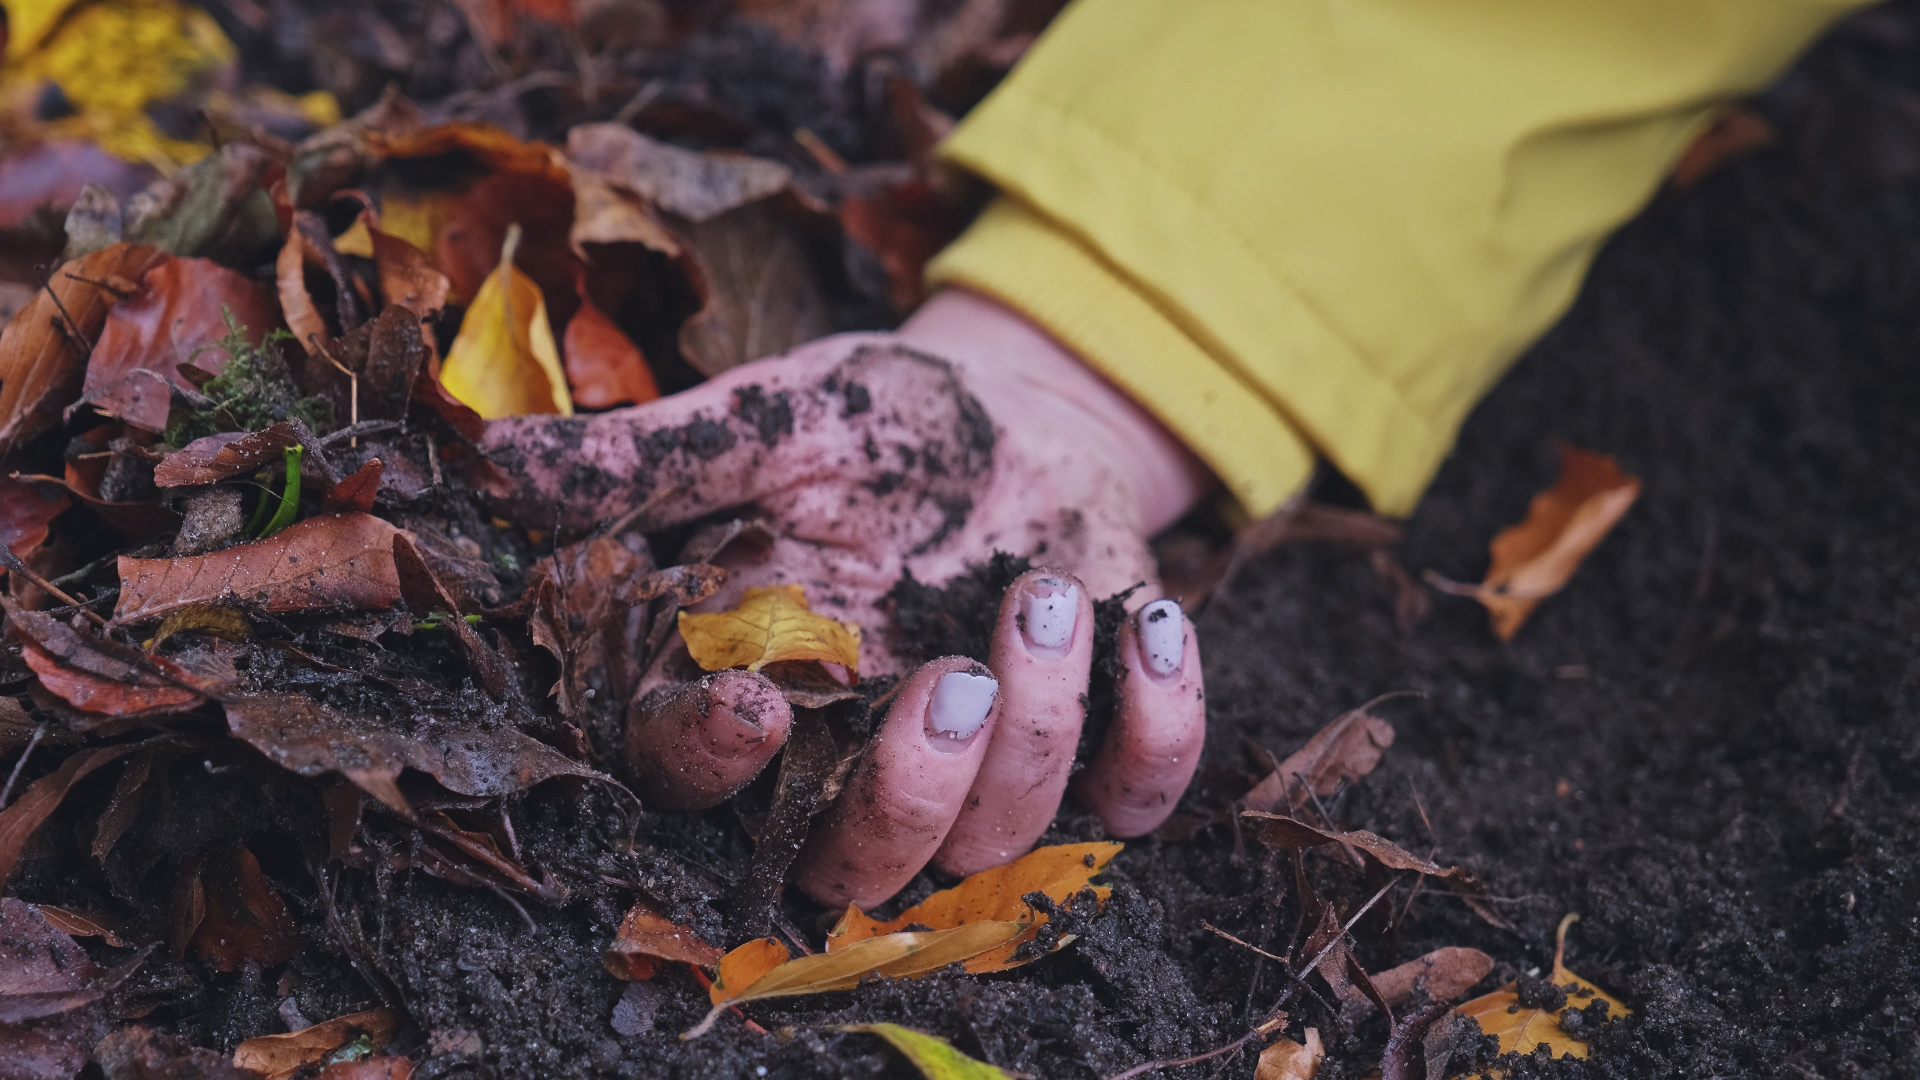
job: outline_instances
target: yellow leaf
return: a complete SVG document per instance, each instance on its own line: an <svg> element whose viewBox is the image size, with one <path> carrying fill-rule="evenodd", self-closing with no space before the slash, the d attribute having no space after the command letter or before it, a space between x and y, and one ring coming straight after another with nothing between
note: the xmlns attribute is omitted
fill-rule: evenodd
<svg viewBox="0 0 1920 1080"><path fill-rule="evenodd" d="M771 662L812 660L837 663L857 673L861 628L811 612L802 586L790 585L748 588L739 606L729 611L697 614L681 611L677 623L693 659L705 670L716 671L743 666L754 672Z"/></svg>
<svg viewBox="0 0 1920 1080"><path fill-rule="evenodd" d="M8 33L6 44L6 55L9 60L17 60L31 51L75 4L76 0L8 0L0 6L6 12Z"/></svg>
<svg viewBox="0 0 1920 1080"><path fill-rule="evenodd" d="M1009 1074L994 1066L971 1058L961 1053L943 1039L891 1023L874 1023L837 1027L842 1032L871 1034L881 1037L908 1058L928 1080L1011 1080Z"/></svg>
<svg viewBox="0 0 1920 1080"><path fill-rule="evenodd" d="M1259 1055L1254 1080L1310 1080L1317 1075L1324 1056L1324 1052L1317 1028L1310 1027L1305 1030L1305 1044L1283 1037L1276 1040Z"/></svg>
<svg viewBox="0 0 1920 1080"><path fill-rule="evenodd" d="M1504 641L1510 640L1541 600L1559 591L1637 498L1641 482L1622 471L1611 457L1564 445L1560 447L1561 471L1553 486L1534 497L1525 520L1499 533L1490 544L1491 563L1485 580L1473 595L1488 609L1495 633Z"/></svg>
<svg viewBox="0 0 1920 1080"><path fill-rule="evenodd" d="M778 964L741 989L729 990L727 958L721 959L721 978L712 992L715 1005L699 1025L683 1034L682 1039L698 1038L730 1006L750 1001L852 989L867 977L908 978L926 974L1008 944L1030 928L1027 922L987 921L945 930L886 934L836 950L801 957ZM741 967L747 970L764 963L771 952L765 939L740 947L750 951Z"/></svg>
<svg viewBox="0 0 1920 1080"><path fill-rule="evenodd" d="M1058 903L1087 887L1089 880L1101 872L1125 845L1117 842L1098 842L1042 847L1014 862L970 875L952 889L941 890L887 922L877 921L850 905L825 942L829 952L915 924L941 930L981 921L1020 921L1034 924L1020 939L966 961L966 970L975 973L1002 970L1028 961L1013 959L1020 945L1035 936L1047 916L1033 911L1021 897L1039 890ZM1110 890L1103 886L1094 888L1103 903ZM1068 934L1057 944L1064 945L1073 940Z"/></svg>
<svg viewBox="0 0 1920 1080"><path fill-rule="evenodd" d="M513 255L521 234L517 225L509 227L499 267L485 279L467 310L458 333L442 365L441 382L449 393L487 420L542 412L572 415L572 404L540 288L513 265Z"/></svg>
<svg viewBox="0 0 1920 1080"><path fill-rule="evenodd" d="M1567 1054L1584 1060L1589 1054L1587 1043L1568 1034L1558 1022L1567 1011L1584 1009L1597 999L1608 1002L1607 1016L1614 1019L1631 1013L1623 1003L1566 969L1562 962L1567 929L1579 916L1571 913L1561 920L1557 933L1556 950L1550 982L1568 992L1566 1004L1557 1011L1520 1006L1516 983L1459 1005L1454 1012L1477 1020L1484 1034L1497 1036L1500 1052L1531 1053L1538 1044L1545 1043L1555 1059Z"/></svg>

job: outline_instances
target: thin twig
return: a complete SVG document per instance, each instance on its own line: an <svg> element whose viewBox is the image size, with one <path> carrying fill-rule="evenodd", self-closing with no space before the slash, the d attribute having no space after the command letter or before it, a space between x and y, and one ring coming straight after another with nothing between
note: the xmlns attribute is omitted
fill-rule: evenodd
<svg viewBox="0 0 1920 1080"><path fill-rule="evenodd" d="M104 618L95 613L85 604L72 596L32 569L5 545L0 545L0 562L4 562L9 570L24 577L33 584L70 607L76 608L99 628L106 629L108 624Z"/></svg>
<svg viewBox="0 0 1920 1080"><path fill-rule="evenodd" d="M36 725L34 732L9 775L4 787L0 787L0 810L8 805L12 791L22 772L27 761L46 732L46 724Z"/></svg>
<svg viewBox="0 0 1920 1080"><path fill-rule="evenodd" d="M1194 1064L1224 1055L1234 1053L1243 1048L1251 1041L1271 1031L1271 1024L1263 1024L1235 1040L1214 1050L1185 1058L1147 1062L1110 1077L1106 1080L1125 1080L1159 1070Z"/></svg>
<svg viewBox="0 0 1920 1080"><path fill-rule="evenodd" d="M358 388L357 375L334 358L321 341L317 334L309 333L308 341L321 356L348 378L350 386L350 427L358 425ZM350 438L350 447L357 448L357 435Z"/></svg>
<svg viewBox="0 0 1920 1080"><path fill-rule="evenodd" d="M653 79L641 87L612 117L612 122L619 125L627 125L662 94L666 88L665 80Z"/></svg>
<svg viewBox="0 0 1920 1080"><path fill-rule="evenodd" d="M1294 977L1303 983L1306 978L1371 908L1392 888L1401 880L1397 875L1385 885L1345 923L1340 934L1331 939L1310 962Z"/></svg>
<svg viewBox="0 0 1920 1080"><path fill-rule="evenodd" d="M1266 958L1274 960L1284 965L1288 963L1287 958L1267 951L1214 926L1209 922L1203 921L1202 925L1204 929Z"/></svg>
<svg viewBox="0 0 1920 1080"><path fill-rule="evenodd" d="M1296 772L1291 775L1306 794L1330 830L1337 833L1344 831L1333 818L1304 774ZM1339 845L1349 856L1357 869L1365 870L1365 861L1357 850L1343 839Z"/></svg>
<svg viewBox="0 0 1920 1080"><path fill-rule="evenodd" d="M77 323L66 308L62 299L51 286L51 277L42 269L42 286L45 290L66 322L68 329L78 341L86 346L87 353L90 357L95 345L79 328Z"/></svg>
<svg viewBox="0 0 1920 1080"><path fill-rule="evenodd" d="M110 293L119 299L124 300L132 294L107 281L90 278L70 271L64 271L62 277L90 285Z"/></svg>

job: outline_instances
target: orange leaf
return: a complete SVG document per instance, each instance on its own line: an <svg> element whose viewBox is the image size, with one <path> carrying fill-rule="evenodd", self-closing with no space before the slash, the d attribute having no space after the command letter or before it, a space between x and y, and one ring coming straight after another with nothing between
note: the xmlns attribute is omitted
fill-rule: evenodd
<svg viewBox="0 0 1920 1080"><path fill-rule="evenodd" d="M606 408L623 404L639 404L661 396L652 373L641 351L588 296L583 275L578 285L580 306L568 324L564 336L565 371L576 403L584 408Z"/></svg>
<svg viewBox="0 0 1920 1080"><path fill-rule="evenodd" d="M655 972L655 959L712 967L723 959L721 950L702 939L690 928L676 924L643 902L635 905L626 915L604 961L606 968L617 978L636 980L650 979Z"/></svg>
<svg viewBox="0 0 1920 1080"><path fill-rule="evenodd" d="M1016 940L966 961L966 970L976 973L1001 970L1027 962L1012 959L1019 945L1035 936L1047 917L1034 911L1021 897L1039 890L1058 903L1087 887L1090 879L1100 873L1125 845L1117 842L1098 842L1042 847L1013 862L970 875L953 888L938 892L886 922L876 921L851 905L826 939L829 953L880 935L894 933L912 924L943 930L981 921L1018 921L1032 923L1031 929ZM1109 890L1105 887L1094 887L1103 902Z"/></svg>
<svg viewBox="0 0 1920 1080"><path fill-rule="evenodd" d="M400 600L399 580L391 551L395 527L381 519L357 512L311 516L267 538L200 556L147 559L122 556L119 561L121 592L114 617L123 622L160 617L191 604L248 604L276 612L314 610L386 610Z"/></svg>
<svg viewBox="0 0 1920 1080"><path fill-rule="evenodd" d="M677 622L693 659L705 670L716 671L742 666L753 672L772 662L815 660L839 664L854 672L858 666L860 627L811 612L801 585L748 588L739 606L729 611L697 614L681 611Z"/></svg>
<svg viewBox="0 0 1920 1080"><path fill-rule="evenodd" d="M1546 1043L1555 1059L1567 1054L1584 1060L1588 1055L1587 1043L1568 1034L1559 1021L1568 1011L1584 1009L1597 999L1608 1003L1607 1016L1613 1020L1630 1013L1623 1003L1566 969L1563 963L1565 939L1569 926L1580 917L1572 913L1562 919L1556 934L1556 950L1550 982L1568 992L1566 1003L1558 1010L1521 1006L1515 982L1459 1005L1454 1012L1477 1020L1483 1033L1498 1037L1500 1053L1531 1053L1538 1044Z"/></svg>
<svg viewBox="0 0 1920 1080"><path fill-rule="evenodd" d="M308 1065L318 1063L335 1050L365 1033L376 1046L389 1038L398 1029L398 1017L387 1009L374 1009L332 1019L297 1031L245 1040L236 1047L233 1063L236 1067L263 1074L267 1080L287 1080Z"/></svg>
<svg viewBox="0 0 1920 1080"><path fill-rule="evenodd" d="M1311 1080L1317 1074L1324 1056L1324 1052L1317 1028L1310 1027L1305 1030L1304 1044L1283 1036L1267 1047L1259 1056L1254 1080Z"/></svg>
<svg viewBox="0 0 1920 1080"><path fill-rule="evenodd" d="M1491 564L1485 580L1474 595L1489 611L1494 632L1503 641L1510 640L1540 601L1561 589L1583 561L1628 510L1640 492L1640 481L1622 471L1612 457L1561 445L1561 472L1554 485L1534 498L1524 521L1498 534L1490 544Z"/></svg>
<svg viewBox="0 0 1920 1080"><path fill-rule="evenodd" d="M872 974L888 978L913 978L1006 946L1032 927L1025 921L986 921L944 930L887 934L861 941L833 951L804 956L778 964L740 990L731 990L726 961L722 959L722 978L710 993L717 999L705 1020L682 1036L686 1040L704 1033L726 1008L741 1002L850 989ZM764 938L741 948L754 950L748 955L752 966L762 965L780 944Z"/></svg>
<svg viewBox="0 0 1920 1080"><path fill-rule="evenodd" d="M443 363L439 379L450 394L486 419L541 413L572 414L573 409L540 286L513 265L513 255L521 234L517 225L509 228L498 268L481 283Z"/></svg>
<svg viewBox="0 0 1920 1080"><path fill-rule="evenodd" d="M787 946L775 938L768 937L751 940L726 953L719 962L717 978L709 987L710 1000L716 1005L734 999L738 991L752 985L769 972L790 960L791 954Z"/></svg>

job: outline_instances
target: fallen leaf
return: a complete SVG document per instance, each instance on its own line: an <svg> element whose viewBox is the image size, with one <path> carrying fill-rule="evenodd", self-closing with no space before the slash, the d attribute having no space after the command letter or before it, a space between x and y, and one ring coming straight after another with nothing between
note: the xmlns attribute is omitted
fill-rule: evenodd
<svg viewBox="0 0 1920 1080"><path fill-rule="evenodd" d="M235 139L206 154L198 144L191 150L199 159L126 199L123 217L123 235L129 242L147 244L179 256L202 256L226 262L245 262L278 237L279 225L272 198L263 183L272 163L266 150L245 139ZM166 0L137 0L144 5L170 6Z"/></svg>
<svg viewBox="0 0 1920 1080"><path fill-rule="evenodd" d="M677 625L695 662L709 672L743 666L754 672L775 661L814 660L838 664L857 672L861 628L810 612L802 585L787 585L748 588L739 606L729 611L710 613L680 612Z"/></svg>
<svg viewBox="0 0 1920 1080"><path fill-rule="evenodd" d="M925 296L925 265L962 231L968 219L934 191L926 182L916 177L869 194L853 194L841 200L836 211L846 238L875 255L887 275L889 297L898 313L911 312Z"/></svg>
<svg viewBox="0 0 1920 1080"><path fill-rule="evenodd" d="M700 938L691 928L676 924L643 901L634 905L625 916L604 961L608 971L618 978L632 980L650 979L655 973L655 959L704 967L713 967L721 961L723 952Z"/></svg>
<svg viewBox="0 0 1920 1080"><path fill-rule="evenodd" d="M263 874L256 858L243 846L231 858L217 862L217 874L202 873L202 883L210 882L205 889L205 911L190 941L195 953L212 968L224 972L238 971L247 961L270 967L292 958L300 929L288 914L283 900Z"/></svg>
<svg viewBox="0 0 1920 1080"><path fill-rule="evenodd" d="M69 10L76 6L77 0L9 0L5 5L8 33L4 41L6 56L10 59L17 59L28 54L40 44Z"/></svg>
<svg viewBox="0 0 1920 1080"><path fill-rule="evenodd" d="M4 887L24 848L34 832L57 808L72 786L98 768L130 753L149 748L166 737L161 739L99 747L74 753L68 757L52 772L35 780L8 806L0 811L0 890Z"/></svg>
<svg viewBox="0 0 1920 1080"><path fill-rule="evenodd" d="M110 971L99 968L71 936L56 927L43 910L13 897L0 898L0 1024L14 1024L76 1010L98 1000L128 978L151 950L146 949Z"/></svg>
<svg viewBox="0 0 1920 1080"><path fill-rule="evenodd" d="M944 1039L891 1023L871 1023L836 1027L841 1032L871 1034L884 1039L910 1061L927 1080L1013 1080L1009 1074L990 1064L976 1060L960 1052Z"/></svg>
<svg viewBox="0 0 1920 1080"><path fill-rule="evenodd" d="M463 152L496 171L545 174L561 180L565 179L565 168L556 149L537 142L526 142L497 127L479 123L448 123L394 131L371 130L365 134L366 145L374 153L383 158L420 158Z"/></svg>
<svg viewBox="0 0 1920 1080"><path fill-rule="evenodd" d="M1424 992L1430 1000L1444 1002L1453 1001L1490 973L1494 966L1493 958L1480 950L1463 947L1443 947L1370 977L1387 1004L1397 1006L1413 1000L1417 991Z"/></svg>
<svg viewBox="0 0 1920 1080"><path fill-rule="evenodd" d="M687 255L682 259L703 306L679 328L678 342L685 359L697 370L710 377L743 363L784 352L832 331L829 309L798 231L765 201L744 206L686 228Z"/></svg>
<svg viewBox="0 0 1920 1080"><path fill-rule="evenodd" d="M1380 698L1341 715L1314 734L1302 748L1286 758L1244 797L1245 808L1273 813L1284 806L1289 813L1297 812L1314 796L1332 796L1341 784L1369 775L1396 738L1392 724L1368 711Z"/></svg>
<svg viewBox="0 0 1920 1080"><path fill-rule="evenodd" d="M575 404L585 408L600 409L625 404L638 404L657 399L661 394L643 354L619 327L589 299L583 276L577 287L580 304L564 333L565 371Z"/></svg>
<svg viewBox="0 0 1920 1080"><path fill-rule="evenodd" d="M175 256L157 264L139 279L139 290L116 302L107 315L87 367L80 399L66 410L69 416L85 405L151 433L167 428L173 387L193 391L197 386L178 370L185 364L209 375L219 374L230 357L218 344L229 333L226 320L230 315L256 347L282 325L275 297L263 284L209 260Z"/></svg>
<svg viewBox="0 0 1920 1080"><path fill-rule="evenodd" d="M48 486L0 476L0 542L16 555L24 558L45 544L49 536L51 523L72 504L66 495ZM0 576L4 576L6 569L0 565Z"/></svg>
<svg viewBox="0 0 1920 1080"><path fill-rule="evenodd" d="M1521 1004L1517 982L1459 1005L1455 1014L1476 1020L1484 1034L1498 1037L1500 1053L1531 1053L1539 1043L1547 1045L1553 1058L1569 1055L1583 1060L1590 1053L1586 1042L1567 1033L1560 1020L1569 1012L1584 1009L1597 1000L1607 1002L1606 1016L1616 1019L1631 1013L1622 1002L1568 970L1563 963L1566 933L1579 916L1571 913L1563 918L1556 931L1556 950L1549 982L1567 992L1567 1001L1557 1010Z"/></svg>
<svg viewBox="0 0 1920 1080"><path fill-rule="evenodd" d="M143 752L130 758L119 777L104 809L97 820L90 852L95 861L103 864L106 857L143 807L151 789L148 784L156 754L152 752Z"/></svg>
<svg viewBox="0 0 1920 1080"><path fill-rule="evenodd" d="M1511 639L1541 600L1561 590L1582 562L1628 510L1640 493L1640 481L1622 471L1611 457L1564 445L1560 446L1561 472L1554 485L1534 498L1524 521L1503 531L1490 543L1491 562L1485 581L1470 593L1488 609L1494 632L1503 642Z"/></svg>
<svg viewBox="0 0 1920 1080"><path fill-rule="evenodd" d="M261 1075L267 1080L289 1080L305 1066L319 1064L336 1050L362 1036L377 1044L384 1044L398 1030L399 1018L391 1011L381 1008L343 1016L288 1033L247 1039L234 1049L233 1066Z"/></svg>
<svg viewBox="0 0 1920 1080"><path fill-rule="evenodd" d="M226 1055L203 1047L196 1047L179 1037L162 1033L140 1025L131 1025L106 1036L95 1049L94 1056L108 1080L262 1080L258 1073L235 1068Z"/></svg>
<svg viewBox="0 0 1920 1080"><path fill-rule="evenodd" d="M711 1002L715 1004L728 999L734 990L746 988L791 959L791 953L787 946L774 937L763 937L748 941L727 952L719 963L715 979L708 989Z"/></svg>
<svg viewBox="0 0 1920 1080"><path fill-rule="evenodd" d="M156 486L162 488L212 484L267 465L282 462L285 449L302 444L302 438L292 422L284 421L254 433L229 432L211 435L192 441L182 448L165 456L154 468L153 478Z"/></svg>
<svg viewBox="0 0 1920 1080"><path fill-rule="evenodd" d="M712 1009L699 1025L683 1034L683 1040L702 1035L725 1010L737 1003L850 989L869 976L908 978L926 974L1006 946L1032 927L1028 922L982 921L944 930L886 934L853 943L837 950L786 960L737 991L730 989L724 958L721 968L723 980L715 983L709 995L716 1000ZM756 964L772 951L763 944L749 943Z"/></svg>
<svg viewBox="0 0 1920 1080"><path fill-rule="evenodd" d="M97 918L86 913L52 905L35 905L49 924L60 931L73 937L100 937L107 945L117 948L128 948L128 944Z"/></svg>
<svg viewBox="0 0 1920 1080"><path fill-rule="evenodd" d="M15 611L8 619L22 641L22 657L45 690L86 712L130 719L182 712L206 701L202 678L164 657L143 655L139 650L91 630L81 630L47 612Z"/></svg>
<svg viewBox="0 0 1920 1080"><path fill-rule="evenodd" d="M1686 191L1695 187L1729 160L1747 153L1774 144L1778 135L1767 118L1750 107L1736 106L1726 110L1706 129L1695 136L1671 171L1668 181L1676 191Z"/></svg>
<svg viewBox="0 0 1920 1080"><path fill-rule="evenodd" d="M509 230L497 269L480 285L443 363L439 378L449 393L487 420L536 413L572 414L572 405L540 288L512 264L520 233L517 225Z"/></svg>
<svg viewBox="0 0 1920 1080"><path fill-rule="evenodd" d="M437 316L446 303L449 293L449 279L432 262L423 249L405 239L385 232L379 228L370 211L363 211L360 221L369 234L369 255L375 264L382 296L387 304L402 306L418 314L423 321Z"/></svg>
<svg viewBox="0 0 1920 1080"><path fill-rule="evenodd" d="M571 776L604 781L608 778L508 725L489 728L453 722L424 710L384 717L354 714L324 706L298 694L254 694L236 698L225 705L230 732L284 769L309 777L337 772L386 805L411 819L413 810L396 783L403 770L410 768L430 775L448 790L464 795L493 797L518 793L557 776Z"/></svg>
<svg viewBox="0 0 1920 1080"><path fill-rule="evenodd" d="M574 165L569 168L574 204L573 221L567 236L570 249L582 262L588 259L586 245L636 243L671 257L681 255L682 247L677 238L651 214L642 199L619 190L593 171Z"/></svg>
<svg viewBox="0 0 1920 1080"><path fill-rule="evenodd" d="M744 881L737 885L730 898L731 931L735 936L766 935L790 869L809 833L813 816L832 800L842 760L850 764L860 751L857 744L844 756L824 714L815 710L824 706L805 706L795 709L766 815L755 839L753 861ZM822 681L844 690L838 682L826 676L817 664L790 665L821 673ZM673 769L672 762L651 766L650 773Z"/></svg>
<svg viewBox="0 0 1920 1080"><path fill-rule="evenodd" d="M1271 1044L1260 1054L1256 1067L1255 1080L1313 1080L1325 1056L1317 1028L1310 1027L1305 1030L1304 1044L1283 1036Z"/></svg>
<svg viewBox="0 0 1920 1080"><path fill-rule="evenodd" d="M1110 841L1041 847L1013 862L969 875L953 888L940 891L888 921L876 921L851 904L825 940L829 953L915 924L940 931L981 921L1014 921L1032 924L1029 932L1004 946L969 959L965 969L974 973L1002 970L1028 962L1032 957L1016 959L1019 946L1036 935L1047 917L1034 911L1022 897L1038 890L1058 904L1089 887L1089 880L1103 871L1125 845ZM1098 885L1093 890L1103 903L1110 890ZM1056 944L1056 948L1070 942L1070 935Z"/></svg>
<svg viewBox="0 0 1920 1080"><path fill-rule="evenodd" d="M397 530L392 537L392 554L403 600L415 615L425 618L438 614L445 617L444 625L456 637L467 659L476 684L495 702L503 700L511 677L506 662L465 619L459 603L435 573L409 533Z"/></svg>
<svg viewBox="0 0 1920 1080"><path fill-rule="evenodd" d="M14 474L13 479L40 485L51 485L62 489L123 535L139 540L153 539L178 529L182 516L154 498L109 499L102 496L111 469L119 471L118 486L124 489L120 494L132 494L148 487L138 479L140 465L127 459L141 456L141 450L129 445L122 435L127 429L117 422L94 427L77 438L92 446L90 451L76 455L70 451L61 476Z"/></svg>
<svg viewBox="0 0 1920 1080"><path fill-rule="evenodd" d="M687 150L648 137L621 123L591 123L574 126L568 133L567 157L575 164L673 214L695 223L708 221L734 209L769 197L786 189L793 179L792 171L778 162L736 154Z"/></svg>
<svg viewBox="0 0 1920 1080"><path fill-rule="evenodd" d="M96 339L117 296L89 282L117 279L137 280L169 257L159 249L122 243L62 265L45 288L0 330L0 456L51 429L82 387L91 343Z"/></svg>
<svg viewBox="0 0 1920 1080"><path fill-rule="evenodd" d="M306 518L267 538L203 555L169 559L144 559L122 556L119 561L120 593L115 620L125 622L159 617L193 604L239 604L273 612L324 610L386 610L400 601L400 587L392 556L393 524L367 514L347 513Z"/></svg>
<svg viewBox="0 0 1920 1080"><path fill-rule="evenodd" d="M1246 810L1242 817L1262 820L1260 839L1269 846L1286 850L1300 850L1327 844L1339 843L1362 851L1388 869L1409 871L1433 878L1447 885L1477 914L1490 924L1505 929L1511 926L1487 903L1485 885L1463 867L1443 867L1415 856L1389 841L1369 831L1329 832L1283 815Z"/></svg>
<svg viewBox="0 0 1920 1080"><path fill-rule="evenodd" d="M377 457L369 460L354 472L323 494L322 513L336 513L347 512L370 513L375 502L384 468L382 460Z"/></svg>

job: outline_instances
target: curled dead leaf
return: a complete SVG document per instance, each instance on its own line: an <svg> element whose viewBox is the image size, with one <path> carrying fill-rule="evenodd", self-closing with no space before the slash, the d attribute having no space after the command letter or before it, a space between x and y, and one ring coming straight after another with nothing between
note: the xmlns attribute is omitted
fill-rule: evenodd
<svg viewBox="0 0 1920 1080"><path fill-rule="evenodd" d="M1013 941L967 960L965 969L976 974L1019 966L1035 957L1017 958L1019 946L1034 937L1048 916L1033 910L1023 897L1038 890L1058 904L1081 892L1125 846L1111 841L1040 847L1016 861L969 875L953 888L942 890L884 922L875 920L851 904L828 936L825 946L829 952L915 925L942 930L981 921L1015 921L1030 924L1030 930ZM1103 903L1110 890L1103 885L1092 888ZM1056 944L1056 948L1072 941L1069 935Z"/></svg>
<svg viewBox="0 0 1920 1080"><path fill-rule="evenodd" d="M496 269L484 280L470 303L459 331L441 367L440 380L449 393L487 420L536 413L572 414L573 408L541 289L512 262L521 235L517 225L510 229Z"/></svg>
<svg viewBox="0 0 1920 1080"><path fill-rule="evenodd" d="M342 1016L292 1032L249 1039L236 1046L233 1058L234 1066L259 1074L267 1080L288 1080L307 1066L319 1064L337 1049L363 1036L376 1046L383 1045L398 1030L399 1018L389 1010L382 1008Z"/></svg>
<svg viewBox="0 0 1920 1080"><path fill-rule="evenodd" d="M24 558L45 544L49 536L51 523L72 504L69 498L57 488L0 475L0 542L16 555ZM0 565L0 577L6 573L6 568Z"/></svg>
<svg viewBox="0 0 1920 1080"><path fill-rule="evenodd" d="M148 655L89 628L83 630L46 612L15 611L8 619L22 641L22 657L45 690L84 712L128 719L181 712L203 703L212 690L207 681L168 658Z"/></svg>
<svg viewBox="0 0 1920 1080"><path fill-rule="evenodd" d="M1433 878L1449 886L1473 911L1490 924L1505 929L1511 927L1486 901L1487 890L1482 882L1463 867L1444 867L1413 855L1397 845L1367 830L1336 832L1320 829L1287 816L1249 810L1242 813L1243 817L1262 821L1260 839L1269 846L1286 850L1301 850L1326 844L1343 844L1363 852L1388 869L1409 871Z"/></svg>
<svg viewBox="0 0 1920 1080"><path fill-rule="evenodd" d="M710 377L743 363L784 352L832 331L830 313L799 231L771 203L760 201L685 228L688 250L682 261L703 306L681 326L677 340L684 358L697 370Z"/></svg>
<svg viewBox="0 0 1920 1080"><path fill-rule="evenodd" d="M1325 1054L1317 1028L1309 1027L1304 1032L1304 1043L1282 1036L1260 1053L1256 1067L1255 1080L1312 1080L1317 1075Z"/></svg>
<svg viewBox="0 0 1920 1080"><path fill-rule="evenodd" d="M121 591L115 615L121 623L155 618L194 604L252 605L270 612L314 610L386 610L400 600L400 587L392 556L392 539L399 530L382 519L358 512L308 517L267 538L204 555L167 559L120 558L119 567Z"/></svg>
<svg viewBox="0 0 1920 1080"><path fill-rule="evenodd" d="M77 752L68 757L52 772L35 780L8 806L0 812L0 889L4 886L31 836L57 808L74 785L97 769L123 756L169 741L169 737L163 736L157 739L99 747Z"/></svg>
<svg viewBox="0 0 1920 1080"><path fill-rule="evenodd" d="M167 455L154 467L154 485L163 488L210 484L283 460L283 451L302 442L293 422L283 421L254 433L230 432L211 435L195 440L179 450Z"/></svg>
<svg viewBox="0 0 1920 1080"><path fill-rule="evenodd" d="M655 961L660 960L709 967L719 964L723 956L722 951L699 937L691 928L676 924L644 901L634 905L625 916L604 961L609 972L619 979L642 980L650 978L656 973Z"/></svg>
<svg viewBox="0 0 1920 1080"><path fill-rule="evenodd" d="M792 180L792 171L778 162L736 154L688 150L652 139L623 124L593 123L574 126L568 133L567 156L573 163L675 215L697 224L783 191Z"/></svg>
<svg viewBox="0 0 1920 1080"><path fill-rule="evenodd" d="M624 404L639 404L661 396L651 370L636 344L589 298L583 277L577 287L580 304L564 333L565 372L576 404L586 408L607 408Z"/></svg>
<svg viewBox="0 0 1920 1080"><path fill-rule="evenodd" d="M1341 715L1314 734L1302 748L1289 756L1243 798L1246 808L1270 813L1283 807L1290 813L1299 811L1313 796L1330 797L1342 783L1354 781L1372 772L1396 735L1391 724L1368 710L1391 695L1386 695Z"/></svg>
<svg viewBox="0 0 1920 1080"><path fill-rule="evenodd" d="M747 588L740 605L729 611L709 613L680 612L677 624L694 661L709 672L742 666L753 672L775 661L813 660L839 664L851 671L858 671L860 627L811 612L801 585Z"/></svg>

